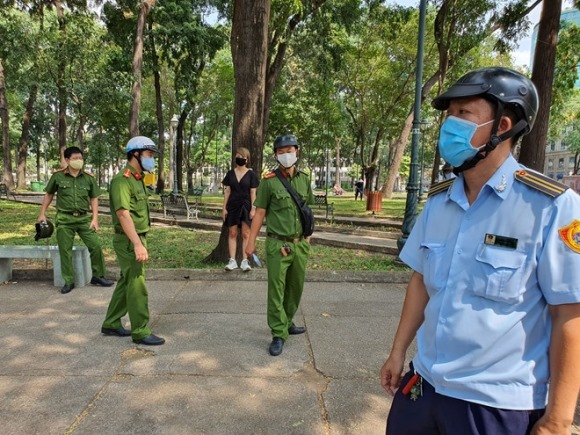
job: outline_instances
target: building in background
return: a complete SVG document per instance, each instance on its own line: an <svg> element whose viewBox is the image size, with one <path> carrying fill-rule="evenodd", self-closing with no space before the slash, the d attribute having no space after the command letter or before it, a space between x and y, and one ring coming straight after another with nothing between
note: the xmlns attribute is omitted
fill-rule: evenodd
<svg viewBox="0 0 580 435"><path fill-rule="evenodd" d="M564 177L572 174L574 168L575 158L574 153L568 150L568 146L563 138L549 140L546 146L546 150L544 168L544 174L552 178L563 181ZM565 22L580 26L580 10L573 8L569 8L562 11L560 18L561 24ZM531 64L532 64L537 40L538 24L534 28L532 36ZM580 62L577 67L578 77L575 83L575 87L580 89Z"/></svg>

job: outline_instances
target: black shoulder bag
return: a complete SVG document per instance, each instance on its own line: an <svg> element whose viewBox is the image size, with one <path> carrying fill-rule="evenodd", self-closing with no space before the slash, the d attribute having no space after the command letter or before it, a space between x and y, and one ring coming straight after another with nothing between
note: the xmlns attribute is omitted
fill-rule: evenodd
<svg viewBox="0 0 580 435"><path fill-rule="evenodd" d="M301 213L301 220L303 228L303 236L308 237L312 235L314 231L314 216L312 211L308 205L300 197L296 191L292 187L288 181L281 173L279 168L275 170L275 174L290 194L297 206Z"/></svg>

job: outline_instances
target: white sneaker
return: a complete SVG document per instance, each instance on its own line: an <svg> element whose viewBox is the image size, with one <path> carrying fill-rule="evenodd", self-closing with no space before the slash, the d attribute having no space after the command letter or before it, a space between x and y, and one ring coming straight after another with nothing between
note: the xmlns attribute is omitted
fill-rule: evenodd
<svg viewBox="0 0 580 435"><path fill-rule="evenodd" d="M231 258L230 258L228 263L225 267L226 272L227 271L231 271L238 268L238 265L235 259Z"/></svg>
<svg viewBox="0 0 580 435"><path fill-rule="evenodd" d="M241 262L240 266L243 272L247 272L251 270L252 269L247 259L245 259Z"/></svg>

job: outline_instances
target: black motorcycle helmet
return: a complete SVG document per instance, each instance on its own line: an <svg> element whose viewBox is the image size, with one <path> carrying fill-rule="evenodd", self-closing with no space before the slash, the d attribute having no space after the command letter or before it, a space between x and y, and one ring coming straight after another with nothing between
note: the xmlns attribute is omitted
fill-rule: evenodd
<svg viewBox="0 0 580 435"><path fill-rule="evenodd" d="M44 221L38 222L35 224L35 228L36 232L35 237L34 236L35 241L46 238L50 238L54 231L54 225L47 219Z"/></svg>
<svg viewBox="0 0 580 435"><path fill-rule="evenodd" d="M273 149L275 154L277 152L275 151L279 148L287 146L295 146L298 150L300 146L295 136L293 135L280 135L275 138Z"/></svg>
<svg viewBox="0 0 580 435"><path fill-rule="evenodd" d="M487 144L483 156L479 154L474 158L475 162L467 162L459 168L459 171L472 167L483 158L503 141L513 137L515 142L520 137L528 133L533 127L538 110L539 102L538 94L535 86L531 80L522 74L509 68L499 67L487 67L472 71L464 75L446 91L433 100L432 105L436 110L448 110L450 100L468 97L481 96L496 105L496 114L490 140ZM510 114L514 122L513 128L499 136L496 134L501 117L505 114Z"/></svg>

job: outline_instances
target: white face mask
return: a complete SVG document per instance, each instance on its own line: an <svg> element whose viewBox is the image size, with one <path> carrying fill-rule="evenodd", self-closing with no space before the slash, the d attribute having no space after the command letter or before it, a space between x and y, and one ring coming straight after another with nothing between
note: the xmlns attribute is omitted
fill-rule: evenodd
<svg viewBox="0 0 580 435"><path fill-rule="evenodd" d="M287 169L293 166L297 161L297 157L296 152L291 152L289 153L278 154L277 153L276 158L280 165Z"/></svg>

